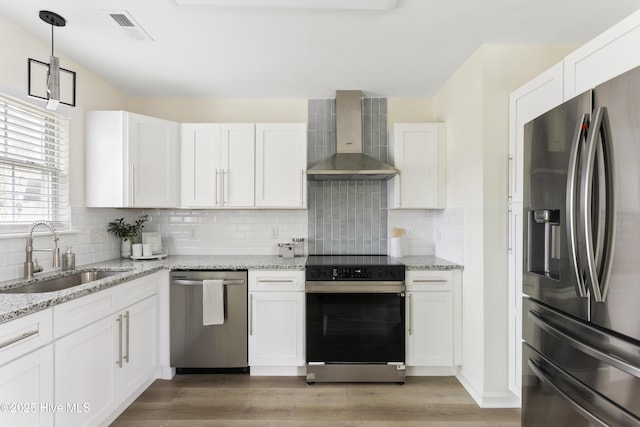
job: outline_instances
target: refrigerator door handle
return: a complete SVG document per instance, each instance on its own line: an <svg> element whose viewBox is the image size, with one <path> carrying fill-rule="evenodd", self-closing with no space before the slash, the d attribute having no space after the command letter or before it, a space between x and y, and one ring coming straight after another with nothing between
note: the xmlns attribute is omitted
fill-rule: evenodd
<svg viewBox="0 0 640 427"><path fill-rule="evenodd" d="M606 298L613 256L613 239L615 232L615 210L613 184L613 163L611 141L611 131L606 107L599 107L596 111L587 144L582 167L581 194L581 204L583 219L583 231L585 238L585 254L588 275L595 302L604 302ZM594 225L593 210L595 201L597 211ZM604 212L601 208L601 201L604 196ZM594 195L594 185L597 189Z"/></svg>
<svg viewBox="0 0 640 427"><path fill-rule="evenodd" d="M608 424L585 408L556 385L551 377L544 373L542 367L536 362L530 358L529 358L527 362L530 369L540 381L548 386L567 403L583 416L587 418L592 422L603 427L610 427ZM583 393L592 393L582 386L579 387ZM573 381L571 381L572 385Z"/></svg>
<svg viewBox="0 0 640 427"><path fill-rule="evenodd" d="M528 317L539 327L550 334L561 340L569 342L571 346L607 364L638 378L640 378L640 369L633 364L622 359L602 351L592 346L577 339L549 324L539 313L529 310Z"/></svg>
<svg viewBox="0 0 640 427"><path fill-rule="evenodd" d="M587 285L584 281L581 271L579 261L577 234L578 227L577 220L577 210L576 205L578 185L578 168L580 155L582 146L589 127L589 114L585 113L579 123L575 133L575 137L571 147L567 178L566 207L567 235L567 239L569 247L570 257L569 257L571 269L574 273L576 291L579 296L584 298L588 297Z"/></svg>

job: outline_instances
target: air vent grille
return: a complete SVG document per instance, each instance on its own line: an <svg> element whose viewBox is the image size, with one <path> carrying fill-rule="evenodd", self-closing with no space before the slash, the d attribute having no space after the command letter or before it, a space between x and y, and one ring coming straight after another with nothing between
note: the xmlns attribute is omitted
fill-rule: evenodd
<svg viewBox="0 0 640 427"><path fill-rule="evenodd" d="M103 10L104 13L110 17L111 22L115 22L121 30L123 30L128 37L137 41L153 41L153 39L132 16L127 10Z"/></svg>
<svg viewBox="0 0 640 427"><path fill-rule="evenodd" d="M119 14L113 13L108 15L119 25L123 27L134 27L135 25L128 19L126 15L122 14Z"/></svg>

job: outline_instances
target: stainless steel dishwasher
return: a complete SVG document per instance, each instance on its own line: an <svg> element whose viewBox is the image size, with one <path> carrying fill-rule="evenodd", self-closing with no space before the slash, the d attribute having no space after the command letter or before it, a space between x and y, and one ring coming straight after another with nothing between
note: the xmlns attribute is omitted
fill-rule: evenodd
<svg viewBox="0 0 640 427"><path fill-rule="evenodd" d="M177 368L178 373L198 369L223 368L237 368L247 371L248 364L247 341L247 271L217 271L187 270L187 271L171 271L170 294L170 366ZM223 280L224 324L203 326L203 280L217 280Z"/></svg>

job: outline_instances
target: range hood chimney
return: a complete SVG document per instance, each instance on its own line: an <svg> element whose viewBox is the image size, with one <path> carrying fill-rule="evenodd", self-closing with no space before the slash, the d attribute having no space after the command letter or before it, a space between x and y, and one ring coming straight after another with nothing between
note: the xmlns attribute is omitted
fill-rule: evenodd
<svg viewBox="0 0 640 427"><path fill-rule="evenodd" d="M391 166L373 158L363 153L361 91L353 90L349 91L336 91L336 113L337 153L330 157L317 163L307 171L308 178L318 180L383 180L388 179L397 174L398 170Z"/></svg>

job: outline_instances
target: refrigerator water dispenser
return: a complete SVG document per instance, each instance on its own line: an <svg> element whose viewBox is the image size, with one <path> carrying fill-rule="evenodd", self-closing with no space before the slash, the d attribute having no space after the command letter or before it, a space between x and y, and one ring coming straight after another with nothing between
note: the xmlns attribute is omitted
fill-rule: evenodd
<svg viewBox="0 0 640 427"><path fill-rule="evenodd" d="M533 210L528 212L528 229L529 233L528 240L528 263L527 268L529 272L541 275L554 279L559 279L560 263L560 210L545 209L543 210Z"/></svg>

